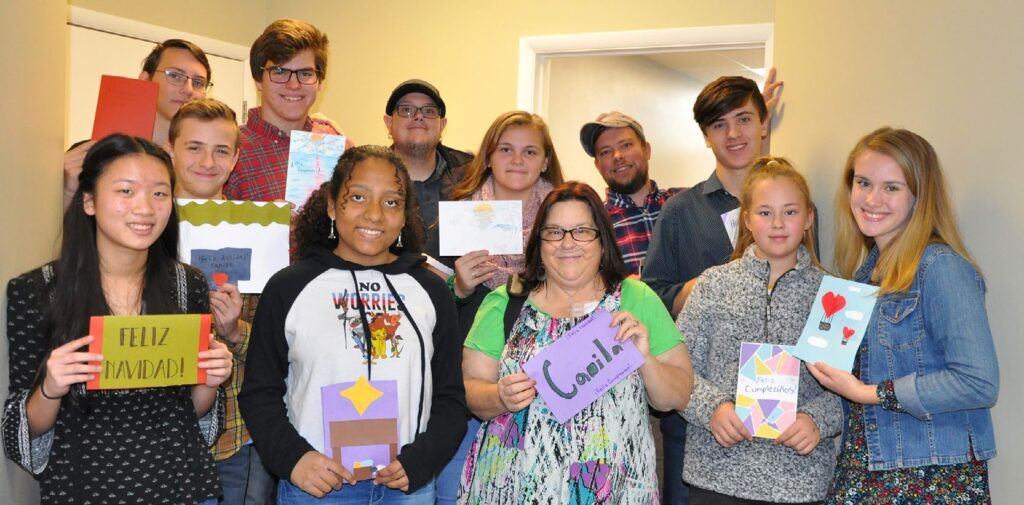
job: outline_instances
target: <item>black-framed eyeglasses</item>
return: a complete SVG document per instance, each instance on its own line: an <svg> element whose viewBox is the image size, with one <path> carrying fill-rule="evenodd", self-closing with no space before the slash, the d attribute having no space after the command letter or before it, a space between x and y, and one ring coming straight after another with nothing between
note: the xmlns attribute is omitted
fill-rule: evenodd
<svg viewBox="0 0 1024 505"><path fill-rule="evenodd" d="M267 67L263 68L273 83L284 84L290 81L293 74L296 76L297 81L301 84L316 84L319 79L316 69L312 68L292 69L276 66L272 67Z"/></svg>
<svg viewBox="0 0 1024 505"><path fill-rule="evenodd" d="M408 104L400 104L395 109L395 113L402 117L409 118L413 118L416 114L418 110L425 119L437 119L440 115L440 108L435 105L426 105L419 107Z"/></svg>
<svg viewBox="0 0 1024 505"><path fill-rule="evenodd" d="M599 234L598 229L589 227L581 226L571 229L566 229L555 226L546 226L540 229L540 239L546 241L553 242L562 241L567 232L576 242L591 242L598 238Z"/></svg>
<svg viewBox="0 0 1024 505"><path fill-rule="evenodd" d="M163 73L167 82L177 87L183 87L187 82L191 82L192 88L195 90L205 91L212 87L213 83L202 77L193 77L174 69L164 69L166 70L158 71Z"/></svg>

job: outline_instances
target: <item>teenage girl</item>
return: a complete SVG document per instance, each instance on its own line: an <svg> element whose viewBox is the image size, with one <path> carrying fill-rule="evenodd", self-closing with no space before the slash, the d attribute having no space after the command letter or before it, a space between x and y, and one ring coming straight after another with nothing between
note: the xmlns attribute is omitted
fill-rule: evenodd
<svg viewBox="0 0 1024 505"><path fill-rule="evenodd" d="M501 200L520 200L522 204L524 251L541 202L557 186L563 183L562 171L547 124L540 116L524 111L509 111L500 115L494 120L482 139L478 154L468 166L466 174L453 191L452 199L478 201ZM455 261L455 274L449 278L449 283L458 303L461 329L466 334L474 320L477 309L487 292L506 283L511 275L521 272L525 266L525 255L491 255L485 249L467 253ZM472 417L468 423L466 435L455 456L438 478L437 499L439 504L455 504L466 456L480 423Z"/></svg>
<svg viewBox="0 0 1024 505"><path fill-rule="evenodd" d="M260 373L247 374L238 402L259 454L271 472L281 478L277 498L279 504L314 503L434 503L434 478L454 452L464 434L466 414L461 369L461 347L454 303L444 281L424 267L422 227L412 184L401 159L388 148L364 145L344 152L331 178L304 206L295 229L301 260L274 275L264 289L255 317L246 368ZM382 389L368 390L377 381L393 381L397 387L397 416L392 433L397 432L397 457L383 465L371 479L355 481L355 471L326 456L322 387L364 381L371 382L350 393L374 399ZM341 427L338 436L352 435L351 428Z"/></svg>
<svg viewBox="0 0 1024 505"><path fill-rule="evenodd" d="M823 385L849 400L844 439L828 503L984 503L990 501L986 461L997 455L990 410L996 402L999 385L998 364L985 308L985 282L961 240L936 152L925 139L910 131L883 127L862 138L850 153L836 200L837 232L836 258L840 275L879 286L879 296L858 353L853 374L818 363L809 368Z"/></svg>
<svg viewBox="0 0 1024 505"><path fill-rule="evenodd" d="M208 370L205 384L158 388L86 391L83 384L100 372L101 355L84 350L94 338L88 335L90 316L210 312L207 283L202 273L178 262L178 221L173 199L174 181L170 156L149 140L114 134L96 143L85 156L77 190L64 214L60 258L10 281L8 288L8 335L10 350L10 392L3 415L3 439L6 455L38 478L42 504L113 503L215 503L221 491L208 447L215 439L223 420L223 395L219 387L231 373L232 357L224 344L211 337L209 350L198 353L199 367Z"/></svg>
<svg viewBox="0 0 1024 505"><path fill-rule="evenodd" d="M694 367L694 390L683 415L690 424L687 434L683 480L690 484L690 504L769 503L819 503L825 496L835 463L835 441L840 432L842 415L839 397L823 389L802 365L800 369L797 411L794 422L775 439L754 438L736 414L735 398L741 342L793 345L797 342L824 274L814 252L813 206L805 179L784 159L767 157L756 160L741 192L740 231L730 264L709 268L699 278L677 323L689 349Z"/></svg>

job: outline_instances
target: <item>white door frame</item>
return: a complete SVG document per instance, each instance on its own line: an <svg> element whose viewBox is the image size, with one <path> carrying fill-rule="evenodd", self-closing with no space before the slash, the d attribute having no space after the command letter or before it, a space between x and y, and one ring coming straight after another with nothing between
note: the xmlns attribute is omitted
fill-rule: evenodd
<svg viewBox="0 0 1024 505"><path fill-rule="evenodd" d="M771 68L773 37L773 23L730 25L610 32L602 32L522 37L520 41L517 92L517 109L544 114L541 109L544 77L543 72L545 59L552 57L569 56L646 54L662 52L675 52L736 49L761 47L765 49L765 68Z"/></svg>

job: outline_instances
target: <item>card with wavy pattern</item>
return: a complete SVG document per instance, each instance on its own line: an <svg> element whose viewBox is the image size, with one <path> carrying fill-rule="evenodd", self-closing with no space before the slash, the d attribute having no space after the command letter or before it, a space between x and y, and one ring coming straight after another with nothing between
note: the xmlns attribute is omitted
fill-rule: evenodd
<svg viewBox="0 0 1024 505"><path fill-rule="evenodd" d="M203 271L206 275L212 290L225 283L235 284L241 293L260 293L270 276L289 264L289 235L290 209L287 202L259 202L219 200L179 199L180 258L185 262Z"/></svg>

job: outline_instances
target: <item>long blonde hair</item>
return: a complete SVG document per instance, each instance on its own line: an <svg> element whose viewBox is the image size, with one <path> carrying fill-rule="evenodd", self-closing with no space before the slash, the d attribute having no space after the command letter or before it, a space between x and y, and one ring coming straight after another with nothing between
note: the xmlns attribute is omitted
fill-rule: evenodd
<svg viewBox="0 0 1024 505"><path fill-rule="evenodd" d="M946 244L978 270L977 266L967 252L961 238L938 158L932 146L922 137L908 130L896 129L886 126L873 131L861 139L849 154L835 200L836 230L837 235L835 257L837 270L841 276L851 278L876 242L863 234L857 225L850 205L855 161L867 150L891 157L901 169L914 200L910 215L905 225L881 252L870 279L879 284L881 293L906 292L913 283L919 263L926 247L931 243Z"/></svg>
<svg viewBox="0 0 1024 505"><path fill-rule="evenodd" d="M554 149L553 142L547 125L540 116L524 111L509 111L498 116L488 129L483 138L477 154L468 167L465 175L462 179L452 190L452 200L461 200L469 196L480 188L491 173L489 159L496 149L501 136L508 128L515 126L531 126L539 132L543 140L544 153L547 160L547 166L540 176L550 182L554 187L563 184L563 176L561 167Z"/></svg>
<svg viewBox="0 0 1024 505"><path fill-rule="evenodd" d="M787 179L793 182L803 198L803 203L808 214L813 216L815 212L808 185L805 179L792 165L787 159L781 157L763 156L755 160L741 190L740 201L740 220L739 231L735 247L731 257L734 260L742 257L745 251L754 241L752 233L743 223L749 214L753 192L758 183L766 180L781 179ZM804 231L802 243L807 251L812 264L824 270L817 257L815 250L815 233L813 224Z"/></svg>

